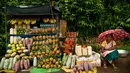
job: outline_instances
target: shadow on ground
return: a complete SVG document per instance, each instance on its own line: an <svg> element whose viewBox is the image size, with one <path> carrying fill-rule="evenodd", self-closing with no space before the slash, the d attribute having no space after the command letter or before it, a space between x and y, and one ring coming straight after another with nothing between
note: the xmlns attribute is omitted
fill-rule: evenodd
<svg viewBox="0 0 130 73"><path fill-rule="evenodd" d="M114 70L112 66L110 65L109 64L107 69L105 69L102 67L98 68L98 73L130 73L130 56L126 58L119 58L116 64L118 68L116 72Z"/></svg>

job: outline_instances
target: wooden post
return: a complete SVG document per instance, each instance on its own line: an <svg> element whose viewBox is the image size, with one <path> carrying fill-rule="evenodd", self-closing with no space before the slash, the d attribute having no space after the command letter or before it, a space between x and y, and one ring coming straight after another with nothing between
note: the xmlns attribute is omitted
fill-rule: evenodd
<svg viewBox="0 0 130 73"><path fill-rule="evenodd" d="M60 29L59 31L60 27L60 20L58 15L56 15L56 26L58 27L58 31L57 32L59 37Z"/></svg>
<svg viewBox="0 0 130 73"><path fill-rule="evenodd" d="M65 20L60 20L60 25L61 31L59 32L61 32L63 37L66 36L67 28L67 21Z"/></svg>
<svg viewBox="0 0 130 73"><path fill-rule="evenodd" d="M54 2L55 1L51 0L52 7L54 7Z"/></svg>

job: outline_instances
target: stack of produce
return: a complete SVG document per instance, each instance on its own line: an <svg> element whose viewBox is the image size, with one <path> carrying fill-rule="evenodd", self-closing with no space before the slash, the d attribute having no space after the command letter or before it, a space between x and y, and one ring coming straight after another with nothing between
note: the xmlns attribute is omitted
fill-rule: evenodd
<svg viewBox="0 0 130 73"><path fill-rule="evenodd" d="M84 61L83 60L81 65L75 65L73 68L73 69L72 73L78 73L76 72L81 73L84 71L87 73L88 73L89 70L94 71L94 69L92 65L91 64L91 63Z"/></svg>
<svg viewBox="0 0 130 73"><path fill-rule="evenodd" d="M18 71L24 69L28 69L30 66L30 62L28 58L27 54L29 51L31 47L32 41L31 37L30 39L28 38L20 38L16 37L15 36L16 40L17 41L9 43L8 45L8 49L6 55L5 53L5 57L2 58L1 62L0 66L1 64L0 69L5 69L10 70L14 69L12 70ZM22 60L22 64L21 62ZM26 64L27 62L28 64ZM27 67L25 66L27 65Z"/></svg>
<svg viewBox="0 0 130 73"><path fill-rule="evenodd" d="M72 53L71 53L68 55L66 55L65 52L62 60L63 65L67 67L65 68L69 68L67 69L72 68L76 65L76 55L72 55Z"/></svg>
<svg viewBox="0 0 130 73"><path fill-rule="evenodd" d="M30 33L35 34L42 34L53 33L57 31L58 30L54 27L47 27L45 28L39 28L35 29L37 28L32 29L32 32Z"/></svg>
<svg viewBox="0 0 130 73"><path fill-rule="evenodd" d="M72 49L74 48L75 42L75 38L66 38L65 41L64 48L64 52L69 55L71 52L72 54Z"/></svg>
<svg viewBox="0 0 130 73"><path fill-rule="evenodd" d="M60 56L60 50L58 48L58 36L55 32L58 30L57 27L44 26L46 27L42 28L36 28L32 29L32 34L39 34L41 35L32 36L33 40L33 44L32 49L30 53L30 57L34 58L33 59L33 65L34 67L43 68L48 68L46 69L53 68L60 68L62 64L61 65ZM45 23L55 23L56 21L56 20L52 18L50 19L48 18L44 18L43 21ZM51 24L46 24L49 25Z"/></svg>
<svg viewBox="0 0 130 73"><path fill-rule="evenodd" d="M10 22L11 26L15 28L12 29L16 29L15 33L16 31L16 34L20 35L29 34L30 32L29 33L31 23L32 25L36 24L36 18L30 18L32 19L26 18L18 18L14 19L11 19ZM9 33L12 34L12 31ZM13 34L15 34L14 32Z"/></svg>
<svg viewBox="0 0 130 73"><path fill-rule="evenodd" d="M34 40L32 50L30 54L30 56L38 58L40 58L39 62L37 61L33 61L36 62L37 62L34 66L45 68L57 68L61 67L61 64L59 59L58 59L60 54L60 50L58 50L58 41L57 37L52 39L51 35L50 37L45 38L40 40L36 39ZM35 36L33 37L37 37L39 36Z"/></svg>

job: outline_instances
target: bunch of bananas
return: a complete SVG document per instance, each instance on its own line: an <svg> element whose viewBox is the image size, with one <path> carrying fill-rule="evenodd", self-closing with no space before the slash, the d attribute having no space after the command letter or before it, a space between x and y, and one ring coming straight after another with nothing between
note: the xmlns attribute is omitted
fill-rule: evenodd
<svg viewBox="0 0 130 73"><path fill-rule="evenodd" d="M26 24L27 25L33 24L31 25L36 24L36 19L20 19L16 18L18 19L11 19L10 22L13 26L15 24L22 25L22 23Z"/></svg>
<svg viewBox="0 0 130 73"><path fill-rule="evenodd" d="M36 19L31 19L31 23L32 25L36 23Z"/></svg>
<svg viewBox="0 0 130 73"><path fill-rule="evenodd" d="M51 19L47 18L45 18L43 19L44 23L49 23L47 22L51 23L55 23L56 21L56 19L52 18Z"/></svg>
<svg viewBox="0 0 130 73"><path fill-rule="evenodd" d="M17 23L16 19L11 19L10 22L12 25L16 24Z"/></svg>

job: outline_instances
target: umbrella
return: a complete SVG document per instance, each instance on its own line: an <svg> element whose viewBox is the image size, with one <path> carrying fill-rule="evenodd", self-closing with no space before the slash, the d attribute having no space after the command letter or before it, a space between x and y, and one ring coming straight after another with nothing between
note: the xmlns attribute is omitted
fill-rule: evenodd
<svg viewBox="0 0 130 73"><path fill-rule="evenodd" d="M108 30L104 32L103 32L98 36L99 42L103 42L106 38L106 35L111 34L113 34L113 38L115 41L120 40L129 36L130 36L130 34L125 31L126 30L120 29L110 29L112 30Z"/></svg>

